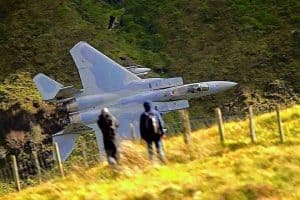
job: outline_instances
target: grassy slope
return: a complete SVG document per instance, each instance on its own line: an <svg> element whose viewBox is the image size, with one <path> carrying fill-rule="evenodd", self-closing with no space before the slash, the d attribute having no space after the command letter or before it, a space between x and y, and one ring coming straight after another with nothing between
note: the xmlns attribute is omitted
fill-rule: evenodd
<svg viewBox="0 0 300 200"><path fill-rule="evenodd" d="M122 168L121 172L115 172L104 164L87 171L75 166L76 172L68 175L64 180L57 178L33 188L29 188L19 193L10 194L2 198L7 200L16 199L36 199L40 200L47 199L184 199L238 199L300 199L300 106L295 106L282 112L282 116L287 140L285 144L278 144L277 127L275 113L261 115L255 118L257 129L258 144L254 145L250 144L247 131L248 121L225 123L227 142L226 148L219 145L216 126L192 133L192 145L189 150L185 148L181 137L176 137L165 140L165 147L169 162L166 166L151 166L147 160L144 147L140 144L128 143L122 143Z"/></svg>
<svg viewBox="0 0 300 200"><path fill-rule="evenodd" d="M1 9L0 22L0 79L3 83L0 88L0 96L3 101L0 108L6 108L18 101L27 108L31 108L30 101L38 99L38 97L27 95L26 91L36 94L36 90L31 82L24 92L19 92L22 86L16 86L10 82L10 74L26 73L18 78L22 82L28 82L37 72L43 72L66 84L80 85L76 70L68 50L81 39L87 41L106 54L117 60L122 56L131 57L135 62L152 68L157 71L168 72L162 76L170 76L174 75L183 76L186 82L225 79L239 82L241 88L255 90L259 96L262 96L268 83L277 79L282 79L296 91L299 86L299 71L297 67L299 63L297 39L289 33L299 26L299 2L290 0L282 2L257 0L251 1L230 0L186 1L179 0L171 1L161 1L151 0L147 1L133 0L126 1L125 8L110 5L105 1L83 0L60 1L56 0L50 1L13 1L3 0L0 5ZM192 101L194 108L192 114L201 113L210 113L212 108L217 104L222 104L232 98L232 92L228 92L221 98L213 98L204 102ZM112 31L107 30L107 25L110 14L122 18L121 29ZM30 96L24 101L24 95Z"/></svg>

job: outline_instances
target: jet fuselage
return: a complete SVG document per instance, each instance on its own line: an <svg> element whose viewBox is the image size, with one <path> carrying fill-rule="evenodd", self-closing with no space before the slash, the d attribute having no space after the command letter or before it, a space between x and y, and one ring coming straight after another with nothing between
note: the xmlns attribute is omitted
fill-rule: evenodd
<svg viewBox="0 0 300 200"><path fill-rule="evenodd" d="M150 100L154 102L163 102L183 100L187 99L196 98L221 92L231 88L237 84L233 82L223 81L211 81L209 82L204 82L188 84L161 89L145 89L141 88L140 90L125 90L121 92L100 94L101 95L92 95L80 97L76 99L76 101L68 105L67 106L71 112L70 115L70 123L77 123L81 122L85 124L95 123L97 121L100 111L104 107L108 107L112 108L112 113L118 113L119 108L125 109L127 106L130 111L130 107L133 103L137 103L141 106L146 100ZM74 110L75 107L78 110ZM78 112L72 112L73 110Z"/></svg>

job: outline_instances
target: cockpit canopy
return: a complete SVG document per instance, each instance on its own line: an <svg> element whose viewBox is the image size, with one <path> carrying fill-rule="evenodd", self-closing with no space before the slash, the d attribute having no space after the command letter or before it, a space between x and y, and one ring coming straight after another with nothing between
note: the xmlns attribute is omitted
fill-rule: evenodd
<svg viewBox="0 0 300 200"><path fill-rule="evenodd" d="M209 85L206 83L196 83L192 85L192 91L193 93L202 92L209 91Z"/></svg>

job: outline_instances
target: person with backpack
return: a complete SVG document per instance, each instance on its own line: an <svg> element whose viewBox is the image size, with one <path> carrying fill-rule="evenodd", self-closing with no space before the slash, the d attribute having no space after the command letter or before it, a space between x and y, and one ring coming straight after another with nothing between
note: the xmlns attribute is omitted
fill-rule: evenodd
<svg viewBox="0 0 300 200"><path fill-rule="evenodd" d="M159 159L164 163L166 162L162 141L162 137L164 134L164 123L161 116L159 112L154 109L153 109L151 101L145 101L143 105L145 110L146 111L141 114L140 121L140 130L141 138L146 141L149 158L151 160L153 160L153 154L154 156L153 147L153 143L155 144Z"/></svg>
<svg viewBox="0 0 300 200"><path fill-rule="evenodd" d="M103 135L104 148L107 156L108 163L112 165L117 165L119 162L119 154L116 139L116 130L118 127L118 120L111 114L109 110L106 107L101 110L101 114L99 116L97 123Z"/></svg>

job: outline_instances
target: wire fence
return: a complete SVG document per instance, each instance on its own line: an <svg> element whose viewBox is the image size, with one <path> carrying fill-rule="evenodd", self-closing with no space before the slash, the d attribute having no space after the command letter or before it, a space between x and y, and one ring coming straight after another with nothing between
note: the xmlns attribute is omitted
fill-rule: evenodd
<svg viewBox="0 0 300 200"><path fill-rule="evenodd" d="M26 158L22 157L22 161L21 159L17 159L18 175L19 173L20 179L24 180L33 178L37 173L37 167L35 163L35 159L33 155L34 151L33 153L27 155L30 156ZM41 152L37 154L37 159L40 167L42 171L47 171L53 168L55 163L52 156L52 153L48 151L44 152ZM9 182L14 181L13 174L13 167L11 159L9 162L5 163L5 164L0 170L0 181L5 181Z"/></svg>
<svg viewBox="0 0 300 200"><path fill-rule="evenodd" d="M55 148L42 149L38 149L30 152L25 155L14 155L1 167L0 165L0 183L7 183L13 185L18 184L21 186L14 186L17 188L24 188L28 186L36 184L44 180L48 180L55 176L64 176L64 169L72 170L72 165L76 164L87 167L93 166L100 162L98 151L94 151L97 147L95 136L92 132L79 137L79 141L72 154L77 156L73 156L63 165L53 158L53 154L60 152L55 152ZM255 129L255 124L250 122L253 120L253 111L251 115L252 108L250 107L248 112L244 114L223 116L219 109L216 110L215 117L207 118L196 118L189 120L188 113L184 111L178 119L168 123L166 125L169 134L178 135L178 133L183 133L186 142L190 141L188 138L191 131L205 129L212 127L212 126L217 127L216 129L220 139L220 143L223 145L229 140L240 140L236 135L239 134L244 134L244 138L250 136L252 144L257 141ZM285 142L285 133L289 133L289 127L282 128L282 121L280 113L280 107L277 105L276 114L269 118L267 118L264 124L257 123L256 126L267 126L266 129L271 131L274 136L274 132L278 132L277 137L280 142ZM226 127L227 130L224 129L224 123L236 121L244 121L245 123L235 126ZM226 131L230 128L235 135L226 135ZM13 163L13 157L16 157L16 164ZM246 120L249 120L249 125ZM272 126L268 127L270 123Z"/></svg>
<svg viewBox="0 0 300 200"><path fill-rule="evenodd" d="M209 128L215 125L217 125L217 121L216 117L196 117L198 118L193 118L189 120L190 125L191 127L191 131L196 131L196 130ZM169 121L169 122L165 124L168 134L173 135L177 135L177 134L182 132L183 121L182 120L179 116L178 118L173 119L173 121ZM228 115L222 116L224 122L233 122L242 121L247 119L247 115L245 114L239 114L237 115Z"/></svg>

